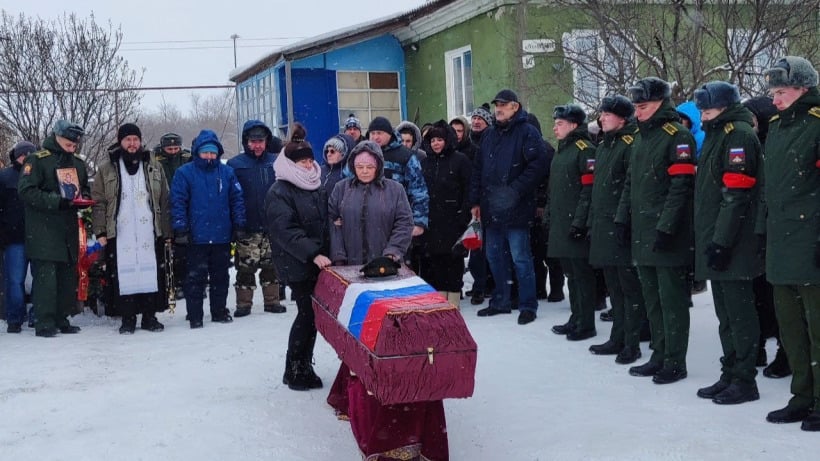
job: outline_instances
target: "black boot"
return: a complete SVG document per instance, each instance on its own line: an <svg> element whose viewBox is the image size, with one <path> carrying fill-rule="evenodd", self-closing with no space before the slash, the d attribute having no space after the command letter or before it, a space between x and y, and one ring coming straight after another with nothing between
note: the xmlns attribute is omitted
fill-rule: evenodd
<svg viewBox="0 0 820 461"><path fill-rule="evenodd" d="M570 341L579 341L591 338L597 335L596 329L594 328L580 330L576 328L571 331L566 333L566 339Z"/></svg>
<svg viewBox="0 0 820 461"><path fill-rule="evenodd" d="M122 324L119 330L119 334L132 334L135 332L136 324L136 315L129 316L122 316Z"/></svg>
<svg viewBox="0 0 820 461"><path fill-rule="evenodd" d="M634 366L629 369L629 374L633 376L646 377L650 376L654 376L657 372L661 370L662 365L650 361L642 365Z"/></svg>
<svg viewBox="0 0 820 461"><path fill-rule="evenodd" d="M791 423L803 421L808 417L811 412L809 408L796 407L794 406L788 405L781 409L770 412L766 418L767 421L773 423Z"/></svg>
<svg viewBox="0 0 820 461"><path fill-rule="evenodd" d="M738 404L746 402L754 401L759 399L759 392L755 382L751 383L734 383L724 390L715 396L712 400L714 403L723 405Z"/></svg>
<svg viewBox="0 0 820 461"><path fill-rule="evenodd" d="M624 348L623 344L614 341L610 339L605 342L605 343L597 345L593 345L589 347L589 351L594 354L599 355L615 355L620 353Z"/></svg>
<svg viewBox="0 0 820 461"><path fill-rule="evenodd" d="M20 323L10 322L12 323L8 323L7 328L7 333L21 333L22 329L22 324Z"/></svg>
<svg viewBox="0 0 820 461"><path fill-rule="evenodd" d="M778 342L778 349L775 358L770 365L765 368L762 373L765 376L769 378L783 378L791 375L792 373L791 369L789 365L785 351L782 346Z"/></svg>
<svg viewBox="0 0 820 461"><path fill-rule="evenodd" d="M563 292L563 286L551 286L549 294L547 297L547 302L559 302L564 300L565 296Z"/></svg>
<svg viewBox="0 0 820 461"><path fill-rule="evenodd" d="M681 367L676 368L670 367L664 367L656 373L653 377L653 383L658 384L668 384L676 382L686 378L688 373L686 369Z"/></svg>
<svg viewBox="0 0 820 461"><path fill-rule="evenodd" d="M614 320L612 312L612 308L604 311L599 314L600 321L611 322Z"/></svg>
<svg viewBox="0 0 820 461"><path fill-rule="evenodd" d="M151 314L143 314L141 322L141 329L153 332L159 332L164 330L164 325L158 321L155 315Z"/></svg>
<svg viewBox="0 0 820 461"><path fill-rule="evenodd" d="M566 335L570 332L575 330L576 326L573 320L571 319L564 324L554 325L551 329L551 331L556 334L562 335Z"/></svg>
<svg viewBox="0 0 820 461"><path fill-rule="evenodd" d="M804 419L801 425L801 430L806 431L820 431L820 410L816 410L808 415L807 419Z"/></svg>
<svg viewBox="0 0 820 461"><path fill-rule="evenodd" d="M640 347L637 346L633 347L624 347L624 349L618 353L614 361L619 364L629 364L633 363L642 356L641 352Z"/></svg>
<svg viewBox="0 0 820 461"><path fill-rule="evenodd" d="M724 391L730 386L730 382L722 380L718 380L718 381L711 385L703 388L698 389L697 396L702 398L709 399L713 399L717 395Z"/></svg>
<svg viewBox="0 0 820 461"><path fill-rule="evenodd" d="M285 372L283 376L283 384L286 384L292 390L303 391L322 388L323 384L321 380L315 373L311 363L311 359L295 359L291 358L291 354L287 353Z"/></svg>

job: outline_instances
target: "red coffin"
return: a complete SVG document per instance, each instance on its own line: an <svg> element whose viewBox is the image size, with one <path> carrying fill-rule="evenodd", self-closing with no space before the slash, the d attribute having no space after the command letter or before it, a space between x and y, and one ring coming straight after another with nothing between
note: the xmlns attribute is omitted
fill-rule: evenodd
<svg viewBox="0 0 820 461"><path fill-rule="evenodd" d="M413 402L440 400L446 398L464 398L472 396L477 355L477 347L458 309L428 285L409 288L414 293L392 297L388 293L402 293L402 290L384 291L396 286L421 281L411 270L401 267L398 276L381 279L364 278L359 271L362 266L335 266L321 271L313 298L316 328L333 347L341 359L359 378L369 392L385 405ZM363 306L369 294L376 298L366 310ZM358 312L350 313L354 304Z"/></svg>

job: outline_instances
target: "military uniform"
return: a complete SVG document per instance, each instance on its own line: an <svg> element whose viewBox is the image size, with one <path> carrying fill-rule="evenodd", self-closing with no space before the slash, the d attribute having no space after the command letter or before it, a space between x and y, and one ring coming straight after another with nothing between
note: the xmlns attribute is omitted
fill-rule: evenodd
<svg viewBox="0 0 820 461"><path fill-rule="evenodd" d="M820 93L815 85L788 108L772 118L765 148L765 194L768 211L767 224L767 249L766 272L768 280L774 285L775 306L783 343L793 374L789 407L820 411L820 268L815 260L817 248L820 243L820 123Z"/></svg>
<svg viewBox="0 0 820 461"><path fill-rule="evenodd" d="M591 208L589 223L591 242L589 262L593 267L602 267L612 306L613 323L610 335L610 341L623 347L635 349L639 347L640 328L645 314L645 307L637 272L632 262L631 247L619 245L613 237L616 233L614 218L624 187L637 128L636 123L628 123L620 130L604 133L603 141L597 148L595 156L595 181L592 189Z"/></svg>
<svg viewBox="0 0 820 461"><path fill-rule="evenodd" d="M651 332L650 348L654 351L646 368L635 367L629 372L640 376L653 375L654 382L671 382L685 377L689 330L689 287L686 276L693 259L693 225L692 220L695 141L690 132L678 122L679 116L668 96L648 120L641 122L633 144L630 168L614 222L631 226L633 260L638 269ZM674 375L677 379L659 379L658 374L662 371L667 377Z"/></svg>
<svg viewBox="0 0 820 461"><path fill-rule="evenodd" d="M589 251L589 241L584 237L573 239L570 234L573 227L583 232L586 232L595 165L595 148L590 138L585 123L581 125L559 141L558 148L550 167L549 196L549 222L548 255L553 258L559 258L563 269L567 276L571 311L568 333L594 332L595 293L596 281L594 272L588 261Z"/></svg>
<svg viewBox="0 0 820 461"><path fill-rule="evenodd" d="M64 151L56 141L55 136L51 135L43 143L44 149L29 156L23 168L18 187L18 192L25 205L26 241L26 252L31 259L34 283L33 300L36 320L35 328L38 332L69 327L68 316L75 306L77 297L77 276L76 267L79 249L79 233L77 209L72 207L61 209L60 204L62 199L56 170L62 168L75 168L82 195L87 197L89 193L87 182L88 176L85 162L77 156Z"/></svg>
<svg viewBox="0 0 820 461"><path fill-rule="evenodd" d="M177 154L169 155L163 151L162 145L157 145L153 153L153 158L155 162L162 166L169 189L172 182L173 176L178 168L192 160L192 155L190 151L186 149L181 149ZM173 273L175 288L175 296L177 300L183 298L183 292L182 287L187 274L187 246L174 244L173 248L174 252L174 262Z"/></svg>
<svg viewBox="0 0 820 461"><path fill-rule="evenodd" d="M715 118L702 124L706 135L697 170L695 193L695 277L699 280L710 280L723 352L720 382L751 386L755 383L757 350L760 328L755 306L752 280L763 272L763 260L758 248L758 239L755 234L760 190L762 186L763 167L761 146L752 126L752 113L739 103L733 103ZM710 253L725 258L725 262L710 261ZM764 229L756 229L761 235Z"/></svg>

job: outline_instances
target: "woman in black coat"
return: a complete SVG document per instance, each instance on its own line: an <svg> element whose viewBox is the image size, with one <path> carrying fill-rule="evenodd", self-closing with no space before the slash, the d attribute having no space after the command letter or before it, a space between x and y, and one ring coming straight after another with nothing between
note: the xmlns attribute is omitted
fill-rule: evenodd
<svg viewBox="0 0 820 461"><path fill-rule="evenodd" d="M284 149L284 155L279 155L273 165L277 180L268 191L265 202L268 234L271 245L272 257L281 281L291 288L298 311L290 332L283 383L293 390L307 390L323 387L322 382L311 367L316 334L311 298L320 270L332 263L327 256L329 248L329 238L327 216L327 195L321 184L321 169L315 161L311 145L305 141L305 129L298 123L294 126L292 137Z"/></svg>
<svg viewBox="0 0 820 461"><path fill-rule="evenodd" d="M465 230L470 220L470 208L467 197L471 175L471 163L465 155L456 151L457 139L455 132L446 121L441 120L433 124L424 137L423 148L427 153L427 158L420 162L430 198L429 224L427 230L422 236L421 255L419 263L419 276L436 289L446 295L450 302L458 307L463 284L464 262L464 254L454 254L452 250L453 246Z"/></svg>

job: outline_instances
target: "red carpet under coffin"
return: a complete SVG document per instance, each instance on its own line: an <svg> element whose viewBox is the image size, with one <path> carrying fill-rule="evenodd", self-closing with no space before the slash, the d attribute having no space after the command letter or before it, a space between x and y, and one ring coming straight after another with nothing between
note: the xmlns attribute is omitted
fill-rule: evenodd
<svg viewBox="0 0 820 461"><path fill-rule="evenodd" d="M473 395L477 347L458 309L448 303L443 296L428 292L398 298L382 297L370 305L365 322L351 321L343 326L338 319L346 291L352 284L359 292L363 289L377 291L391 283L395 284L415 278L415 274L402 266L398 276L381 279L364 278L359 271L361 266L339 266L326 269L321 272L313 297L316 327L335 350L341 359L360 380L367 390L384 405L413 402L432 401L448 398L466 398ZM367 310L360 306L361 298L357 304L359 314ZM350 332L360 329L359 338Z"/></svg>

